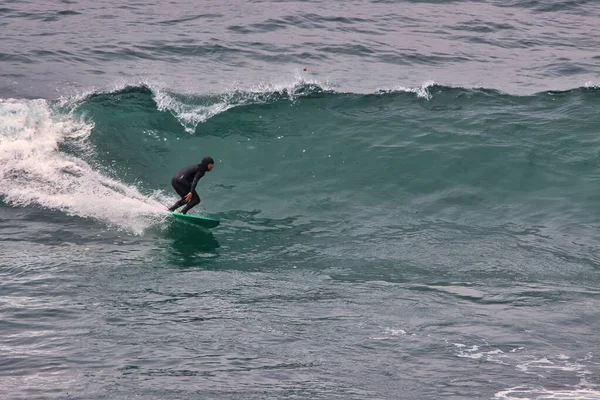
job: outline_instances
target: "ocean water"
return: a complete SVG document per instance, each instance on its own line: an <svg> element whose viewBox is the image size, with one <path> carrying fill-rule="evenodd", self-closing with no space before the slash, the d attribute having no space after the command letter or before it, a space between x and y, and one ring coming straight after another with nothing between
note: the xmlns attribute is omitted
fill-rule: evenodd
<svg viewBox="0 0 600 400"><path fill-rule="evenodd" d="M600 86L600 4L592 1L388 1L116 2L3 0L0 7L0 399L600 399L600 249ZM209 231L173 221L164 209L177 199L169 183L174 172L210 154L217 165L197 185L202 201L191 213L219 218L222 225Z"/></svg>

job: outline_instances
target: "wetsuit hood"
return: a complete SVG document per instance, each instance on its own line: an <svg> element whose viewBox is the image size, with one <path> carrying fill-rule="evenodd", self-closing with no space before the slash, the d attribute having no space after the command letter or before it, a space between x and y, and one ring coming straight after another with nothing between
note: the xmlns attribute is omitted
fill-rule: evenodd
<svg viewBox="0 0 600 400"><path fill-rule="evenodd" d="M207 167L210 164L214 164L214 161L212 157L204 157L202 160L201 165L203 165Z"/></svg>

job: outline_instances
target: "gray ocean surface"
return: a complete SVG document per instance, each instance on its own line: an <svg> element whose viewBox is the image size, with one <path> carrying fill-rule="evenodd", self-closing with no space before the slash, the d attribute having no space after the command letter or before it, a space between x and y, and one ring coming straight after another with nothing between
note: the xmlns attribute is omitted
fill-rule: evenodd
<svg viewBox="0 0 600 400"><path fill-rule="evenodd" d="M119 2L2 0L0 8L0 399L600 399L600 250L600 87L600 3L593 1L377 1ZM222 225L209 231L172 220L164 208L178 199L169 183L174 172L210 154L217 166L198 182L201 203L192 213L220 219Z"/></svg>

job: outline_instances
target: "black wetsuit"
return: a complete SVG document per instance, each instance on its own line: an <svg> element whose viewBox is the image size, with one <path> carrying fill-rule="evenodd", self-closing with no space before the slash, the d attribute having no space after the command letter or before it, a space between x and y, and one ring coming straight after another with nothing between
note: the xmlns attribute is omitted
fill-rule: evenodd
<svg viewBox="0 0 600 400"><path fill-rule="evenodd" d="M173 176L171 183L176 192L182 197L179 201L169 208L170 211L174 211L185 204L185 207L180 212L184 214L188 212L193 207L200 203L200 198L195 189L200 178L202 178L208 169L208 164L214 164L213 158L206 157L201 164L197 164L186 167ZM192 194L192 198L189 203L185 201L185 196L191 192Z"/></svg>

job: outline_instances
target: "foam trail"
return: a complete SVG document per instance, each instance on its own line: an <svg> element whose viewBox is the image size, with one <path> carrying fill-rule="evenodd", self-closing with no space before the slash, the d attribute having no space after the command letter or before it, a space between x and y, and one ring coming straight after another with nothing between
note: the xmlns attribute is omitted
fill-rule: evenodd
<svg viewBox="0 0 600 400"><path fill-rule="evenodd" d="M117 227L139 233L152 224L165 217L164 206L153 197L145 196L135 188L108 177L94 170L84 159L60 151L59 144L67 143L79 149L77 153L86 154L86 139L93 128L91 124L75 120L72 116L55 113L45 100L0 100L0 194L7 203L24 206L36 205L65 212L70 215L96 219Z"/></svg>

